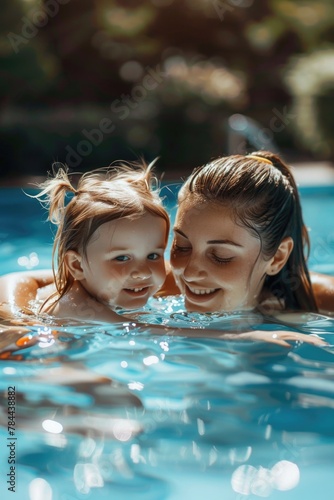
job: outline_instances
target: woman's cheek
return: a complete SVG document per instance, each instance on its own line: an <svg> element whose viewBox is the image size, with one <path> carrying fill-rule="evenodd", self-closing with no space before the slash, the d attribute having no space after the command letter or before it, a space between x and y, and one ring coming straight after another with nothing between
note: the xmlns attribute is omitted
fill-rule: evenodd
<svg viewBox="0 0 334 500"><path fill-rule="evenodd" d="M183 263L184 259L178 252L172 250L171 252L170 261L173 268L176 269L184 267Z"/></svg>

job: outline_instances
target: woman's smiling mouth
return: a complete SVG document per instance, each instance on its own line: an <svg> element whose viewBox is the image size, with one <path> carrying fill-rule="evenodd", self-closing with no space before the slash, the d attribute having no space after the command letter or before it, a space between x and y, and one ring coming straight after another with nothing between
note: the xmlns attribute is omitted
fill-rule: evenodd
<svg viewBox="0 0 334 500"><path fill-rule="evenodd" d="M215 296L220 289L210 288L200 288L190 287L187 283L185 286L185 294L187 298L192 300L195 301L205 301Z"/></svg>

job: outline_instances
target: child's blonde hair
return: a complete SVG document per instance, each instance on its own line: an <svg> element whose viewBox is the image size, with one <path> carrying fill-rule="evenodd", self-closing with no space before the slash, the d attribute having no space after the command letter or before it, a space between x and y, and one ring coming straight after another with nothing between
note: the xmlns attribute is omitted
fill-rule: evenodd
<svg viewBox="0 0 334 500"><path fill-rule="evenodd" d="M122 164L98 169L81 175L75 188L71 181L67 166L62 165L53 177L39 185L41 192L34 197L47 207L49 214L48 219L58 227L53 246L52 261L52 266L58 297L57 301L68 292L73 285L74 279L69 271L65 261L65 255L70 250L74 250L86 257L86 248L94 232L103 224L110 221L120 219L135 219L141 217L147 212L162 218L166 221L166 242L168 237L170 222L168 214L162 205L159 193L158 181L152 172L153 162L148 165L144 162L136 164ZM57 259L57 273L54 267ZM70 195L70 200L65 199Z"/></svg>

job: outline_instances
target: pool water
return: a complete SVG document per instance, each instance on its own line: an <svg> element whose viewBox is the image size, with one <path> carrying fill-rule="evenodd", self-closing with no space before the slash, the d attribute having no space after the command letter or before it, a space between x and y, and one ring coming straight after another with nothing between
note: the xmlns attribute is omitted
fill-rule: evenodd
<svg viewBox="0 0 334 500"><path fill-rule="evenodd" d="M142 500L232 500L269 498L273 500L329 500L333 498L331 481L334 456L334 319L318 314L304 314L296 325L276 325L254 313L237 313L222 316L184 313L182 298L154 299L144 308L143 316L158 323L191 327L199 333L197 338L168 334L158 335L147 330L105 324L29 325L28 329L37 340L36 344L0 361L1 412L0 417L0 490L4 499L51 500L89 499ZM50 267L52 232L38 203L26 197L19 189L0 190L0 274L18 270ZM334 204L334 187L301 190L306 223L310 228L312 246L310 269L334 274L334 231L330 228ZM318 334L329 342L327 347L318 347L292 341L290 349L260 342L240 342L214 338L208 329L213 327L222 331L233 328L242 331L252 326L263 330L288 329ZM171 214L175 214L175 187L165 190Z"/></svg>

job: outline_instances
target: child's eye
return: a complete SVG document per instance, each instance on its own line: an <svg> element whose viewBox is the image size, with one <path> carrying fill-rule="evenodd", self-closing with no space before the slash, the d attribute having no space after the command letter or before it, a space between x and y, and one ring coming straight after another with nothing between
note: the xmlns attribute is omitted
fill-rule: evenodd
<svg viewBox="0 0 334 500"><path fill-rule="evenodd" d="M150 260L158 260L160 257L161 256L157 253L153 253L149 254L147 258Z"/></svg>
<svg viewBox="0 0 334 500"><path fill-rule="evenodd" d="M129 257L125 255L120 255L122 256L118 256L113 260L121 261L119 262L124 262L130 259L129 258Z"/></svg>

